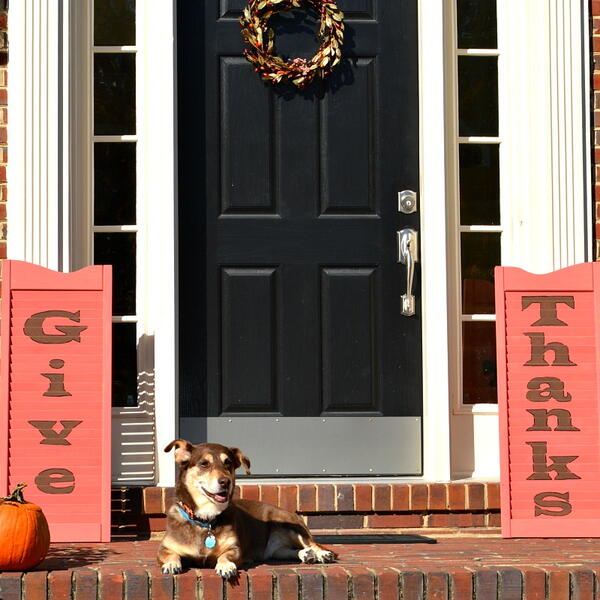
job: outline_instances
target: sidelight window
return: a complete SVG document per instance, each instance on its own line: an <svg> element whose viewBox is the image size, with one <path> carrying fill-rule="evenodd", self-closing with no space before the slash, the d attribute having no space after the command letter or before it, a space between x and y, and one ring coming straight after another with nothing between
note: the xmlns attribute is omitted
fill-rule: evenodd
<svg viewBox="0 0 600 600"><path fill-rule="evenodd" d="M138 316L136 294L136 258L138 242L136 167L137 146L136 113L136 65L135 0L95 0L93 15L93 170L92 251L94 264L111 264L113 268L113 406L132 407L137 405L137 330Z"/></svg>
<svg viewBox="0 0 600 600"><path fill-rule="evenodd" d="M494 285L494 266L501 264L502 222L500 195L500 147L498 91L498 71L499 53L497 37L496 0L457 0L454 57L455 89L454 131L456 184L455 191L457 199L452 208L451 219L456 251L455 272L459 287L457 291L455 318L455 332L459 347L456 369L460 386L460 402L461 406L487 405L497 403L495 342Z"/></svg>

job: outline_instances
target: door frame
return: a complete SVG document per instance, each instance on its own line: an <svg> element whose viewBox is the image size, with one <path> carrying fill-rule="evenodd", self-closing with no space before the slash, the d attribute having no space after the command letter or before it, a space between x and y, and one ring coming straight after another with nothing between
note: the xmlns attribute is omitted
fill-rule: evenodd
<svg viewBox="0 0 600 600"><path fill-rule="evenodd" d="M73 257L85 256L85 244L76 238L77 224L73 222L81 211L81 196L91 186L89 171L79 165L82 133L69 127L73 117L91 119L90 63L81 63L81 52L88 52L91 37L90 16L91 0L64 0L23 0L8 11L11 36L11 84L9 92L11 155L9 170L12 198L27 198L27 203L9 202L9 257L64 271L78 266ZM148 239L169 240L163 244L149 244L145 288L149 291L148 330L155 334L155 446L158 485L174 485L175 463L162 450L177 434L178 411L177 348L177 282L176 259L177 238L176 117L176 0L168 0L158 12L145 9L145 3L138 3L140 61L139 82L145 102L141 109L139 185L148 207ZM446 254L445 181L446 159L444 60L444 0L418 0L419 19L420 212L423 330L423 479L441 481L450 479L449 383ZM31 107L35 105L43 117L37 122L30 121ZM155 94L158 80L164 93Z"/></svg>

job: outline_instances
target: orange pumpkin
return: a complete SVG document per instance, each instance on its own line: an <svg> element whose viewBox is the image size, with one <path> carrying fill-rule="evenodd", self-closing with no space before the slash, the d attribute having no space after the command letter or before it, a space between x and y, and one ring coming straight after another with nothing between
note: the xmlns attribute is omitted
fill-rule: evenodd
<svg viewBox="0 0 600 600"><path fill-rule="evenodd" d="M45 557L49 549L50 539L48 524L41 508L35 504L24 501L22 490L27 484L19 483L11 495L0 500L0 564L0 570L19 571L30 569L38 565Z"/></svg>

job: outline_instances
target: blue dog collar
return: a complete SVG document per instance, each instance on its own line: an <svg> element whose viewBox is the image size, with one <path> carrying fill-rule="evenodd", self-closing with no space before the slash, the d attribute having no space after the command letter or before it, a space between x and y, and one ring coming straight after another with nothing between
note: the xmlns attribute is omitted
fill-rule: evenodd
<svg viewBox="0 0 600 600"><path fill-rule="evenodd" d="M186 510L184 510L181 506L177 506L178 509L181 515L189 522L200 527L208 529L207 535L204 541L204 546L210 549L214 548L216 545L216 538L212 531L212 526L215 521L206 522L206 523L190 517Z"/></svg>

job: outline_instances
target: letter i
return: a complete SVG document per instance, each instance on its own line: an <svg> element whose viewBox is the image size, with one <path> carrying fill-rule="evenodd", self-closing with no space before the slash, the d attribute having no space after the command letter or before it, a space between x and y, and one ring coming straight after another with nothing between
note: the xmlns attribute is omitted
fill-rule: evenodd
<svg viewBox="0 0 600 600"><path fill-rule="evenodd" d="M47 378L50 382L50 384L46 392L45 391L42 396L57 397L71 396L72 394L67 391L64 386L64 373L41 373L42 376ZM61 369L65 363L62 359L53 359L49 361L49 366L54 369Z"/></svg>

